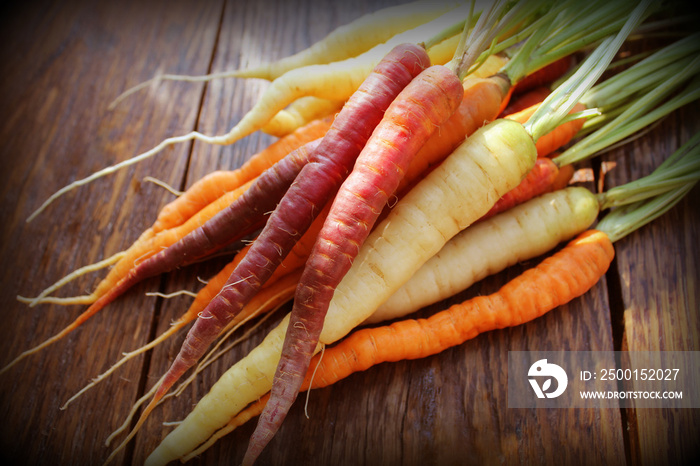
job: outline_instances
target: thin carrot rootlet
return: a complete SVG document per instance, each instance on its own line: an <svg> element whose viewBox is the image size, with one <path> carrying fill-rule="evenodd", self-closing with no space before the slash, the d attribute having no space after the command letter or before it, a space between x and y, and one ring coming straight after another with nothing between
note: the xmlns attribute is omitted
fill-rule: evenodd
<svg viewBox="0 0 700 466"><path fill-rule="evenodd" d="M162 249L174 244L175 240L174 236L182 237L208 221L214 214L210 211L224 209L249 186L251 182L291 152L310 142L323 136L331 125L331 119L320 119L309 123L250 157L242 166L234 170L221 170L210 173L197 181L180 196L163 207L152 226L143 232L129 248L108 259L75 271L44 290L35 298L18 298L34 306L41 303L76 304L91 304L105 293L131 270L136 263ZM64 285L79 276L116 264L90 295L72 298L56 298L48 296Z"/></svg>

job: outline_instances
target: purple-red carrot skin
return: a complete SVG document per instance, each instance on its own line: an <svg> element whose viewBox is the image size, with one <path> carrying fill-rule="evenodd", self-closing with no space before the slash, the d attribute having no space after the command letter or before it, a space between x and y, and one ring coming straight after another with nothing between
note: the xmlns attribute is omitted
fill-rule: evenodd
<svg viewBox="0 0 700 466"><path fill-rule="evenodd" d="M396 190L413 157L433 132L447 120L461 103L464 92L460 81L454 72L443 66L433 66L424 71L405 88L392 104L360 155L353 171L342 185L307 263L296 291L292 313L269 401L254 433L243 464L249 464L255 459L279 427L299 391L315 349L334 290L347 272L387 201Z"/></svg>
<svg viewBox="0 0 700 466"><path fill-rule="evenodd" d="M135 267L111 289L90 306L95 311L100 309L140 281L162 273L168 272L180 266L189 264L254 231L265 224L267 212L272 211L307 162L310 155L320 142L320 139L311 142L292 152L263 173L244 194L228 207L220 212L200 227L182 238L171 246L143 261Z"/></svg>
<svg viewBox="0 0 700 466"><path fill-rule="evenodd" d="M313 159L303 169L268 220L266 226L252 245L250 251L232 274L223 290L204 310L191 329L179 353L154 396L154 400L160 398L178 378L198 360L218 334L251 298L274 271L324 206L335 194L391 102L410 81L429 65L429 59L423 47L405 43L396 47L383 59L345 105L313 155Z"/></svg>
<svg viewBox="0 0 700 466"><path fill-rule="evenodd" d="M198 229L186 236L163 252L163 267L171 267L189 263L207 255L253 231L266 223L267 214L275 208L303 168L308 162L312 153L319 146L320 138L293 151L260 175L250 188L228 207L220 212ZM154 262L154 267L161 268L156 264L159 254L148 260Z"/></svg>

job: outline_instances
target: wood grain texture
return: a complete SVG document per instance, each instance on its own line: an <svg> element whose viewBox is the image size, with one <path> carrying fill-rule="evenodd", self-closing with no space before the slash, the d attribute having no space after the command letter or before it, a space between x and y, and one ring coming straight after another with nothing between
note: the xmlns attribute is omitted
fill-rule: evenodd
<svg viewBox="0 0 700 466"><path fill-rule="evenodd" d="M619 242L616 246L621 300L620 306L623 323L623 349L630 351L697 351L700 347L700 316L696 288L700 281L697 266L700 255L698 245L700 218L697 206L700 201L700 191L697 186L678 205L663 217ZM638 409L627 413L631 423L630 453L636 464L687 464L700 453L697 440L700 436L700 417L697 409ZM626 179L635 178L648 174L667 156L699 129L696 118L698 105L689 108L670 116L659 129L667 138L645 139L633 144L636 152L647 156L631 158L629 153L615 159L617 165L606 177L611 186L619 184ZM635 383L629 383L627 388L634 391ZM680 368L686 373L694 368ZM631 369L640 368L630 364Z"/></svg>
<svg viewBox="0 0 700 466"><path fill-rule="evenodd" d="M32 223L24 220L49 195L67 183L150 148L164 138L196 129L206 134L223 134L250 108L267 85L265 81L224 79L205 83L164 82L126 100L110 112L106 107L120 92L159 73L201 74L252 65L300 51L339 25L398 0L319 1L315 0L92 2L35 2L10 9L0 20L0 221L0 301L5 317L1 331L2 366L21 351L58 332L82 310L82 306L41 305L32 309L16 301L16 294L32 296L70 271L127 248L173 196L142 178L151 175L184 189L212 170L234 168L274 139L257 133L227 148L198 143L174 146L158 156L64 196ZM681 464L693 457L700 428L697 410L513 409L507 403L508 351L547 350L700 350L698 295L698 189L664 218L618 243L615 267L589 293L527 325L485 334L429 359L382 365L310 394L307 420L301 396L278 434L260 458L260 464L399 464L403 465L500 464ZM133 402L152 386L175 356L185 332L122 367L118 372L64 410L58 408L92 378L106 369L125 352L143 345L185 311L192 298L182 296L167 300L143 295L147 291L196 290L225 264L226 257L187 267L139 285L65 339L0 376L0 456L8 465L101 464L112 451L103 442L122 422ZM224 370L255 346L274 322L270 321L202 373L192 386L154 411L144 428L114 464L140 464L172 428L161 423L183 419ZM619 164L605 176L606 188L649 172L661 159L698 129L697 105L675 113L640 140L607 156ZM220 441L191 463L214 465L240 462L254 426L252 421ZM489 278L457 296L420 311L424 316L474 295L492 292L536 261L532 260ZM91 292L102 272L80 277L60 291L61 297Z"/></svg>
<svg viewBox="0 0 700 466"><path fill-rule="evenodd" d="M73 320L83 307L40 306L32 309L15 301L16 294L32 296L74 269L99 260L127 247L150 223L170 195L153 184L140 182L149 174L176 185L186 172L189 146L174 147L160 156L65 195L32 223L24 223L29 214L52 193L69 182L150 148L164 137L190 129L195 125L203 86L195 86L161 100L131 99L110 113L106 106L124 89L151 76L160 67L184 73L189 67L207 67L214 47L222 6L208 1L207 6L193 12L189 1L165 2L30 2L3 16L2 75L2 191L2 307L6 321L2 329L3 366L18 353L48 338ZM109 383L87 394L64 412L58 408L85 384L108 367L121 353L147 342L158 307L156 298L144 297L144 291L158 289L159 278L137 287L131 295L93 318L81 329L2 376L2 455L8 464L100 464L109 452L104 446L105 438L124 417L123 407L131 405L139 393L143 359L135 361ZM101 274L89 274L65 287L59 296L82 295L94 287Z"/></svg>

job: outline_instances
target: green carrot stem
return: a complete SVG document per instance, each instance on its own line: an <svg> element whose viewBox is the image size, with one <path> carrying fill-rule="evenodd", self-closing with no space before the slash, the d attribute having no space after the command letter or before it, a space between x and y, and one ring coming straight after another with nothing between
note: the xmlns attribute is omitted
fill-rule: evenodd
<svg viewBox="0 0 700 466"><path fill-rule="evenodd" d="M683 58L697 53L700 49L700 33L696 33L675 42L659 50L640 61L625 71L614 76L595 86L582 98L582 103L589 107L597 107L611 104L616 100L620 99L620 95L628 95L643 87L645 80L655 80L654 74L667 72L669 66L677 65Z"/></svg>
<svg viewBox="0 0 700 466"><path fill-rule="evenodd" d="M676 205L694 186L696 182L689 182L675 189L661 194L656 197L616 209L607 214L598 224L596 228L601 231L606 233L612 242L615 242L626 236L662 215Z"/></svg>
<svg viewBox="0 0 700 466"><path fill-rule="evenodd" d="M694 55L674 53L672 49L678 50L677 43L658 51L655 58L645 64L640 63L591 88L581 100L587 107L598 107L599 115L589 118L584 124L577 136L583 139L567 150L567 155L562 154L556 161L560 164L571 163L582 160L592 154L592 149L578 156L571 155L593 144L594 139L589 134L605 126L606 130L599 133L594 137L600 142L595 148L609 147L614 143L620 141L650 122L661 118L680 104L693 98L692 94L686 94L677 101L666 102L662 109L651 114L653 107L664 101L691 75L698 70L697 62L693 65L692 60L698 56L697 49ZM615 140L601 141L608 135L614 135ZM634 122L634 118L645 118L644 122ZM685 92L691 92L696 86L689 86ZM666 59L671 56L676 60L675 64ZM609 123L624 114L614 124ZM644 94L648 95L644 100L639 97ZM628 129L619 132L620 126ZM615 136L615 127L619 133Z"/></svg>
<svg viewBox="0 0 700 466"><path fill-rule="evenodd" d="M667 192L676 191L688 185L692 185L700 179L700 133L698 133L676 151L650 174L636 180L611 189L604 193L598 194L598 198L601 210L638 203L647 199L657 197Z"/></svg>
<svg viewBox="0 0 700 466"><path fill-rule="evenodd" d="M581 140L552 160L559 166L575 163L584 159L604 148L623 139L656 121L673 111L695 100L700 98L700 88L698 84L700 80L696 77L690 83L685 90L654 109L655 104L666 97L680 83L676 82L663 83L656 89L632 104L623 112L619 114L616 118L594 133ZM689 78L692 69L682 75L677 76L679 82ZM693 65L696 67L700 65L699 61Z"/></svg>
<svg viewBox="0 0 700 466"><path fill-rule="evenodd" d="M533 71L592 44L597 43L604 38L619 31L626 20L630 4L625 2L616 2L594 1L582 6L580 2L561 2L552 7L552 11L547 14L548 23L538 24L538 28L530 37L526 43L518 47L518 51L513 55L511 61L504 67L504 71L514 83Z"/></svg>
<svg viewBox="0 0 700 466"><path fill-rule="evenodd" d="M631 13L618 33L605 39L601 43L581 65L577 71L551 94L524 125L535 141L541 136L553 130L559 123L567 115L580 99L585 92L589 90L602 74L632 30L651 12L652 1L648 0L643 0Z"/></svg>

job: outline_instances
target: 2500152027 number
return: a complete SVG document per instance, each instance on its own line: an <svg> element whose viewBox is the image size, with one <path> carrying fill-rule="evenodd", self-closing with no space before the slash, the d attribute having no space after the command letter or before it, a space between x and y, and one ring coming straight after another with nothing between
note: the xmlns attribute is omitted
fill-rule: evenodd
<svg viewBox="0 0 700 466"><path fill-rule="evenodd" d="M601 380L654 380L676 381L679 369L645 369L602 369Z"/></svg>

